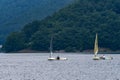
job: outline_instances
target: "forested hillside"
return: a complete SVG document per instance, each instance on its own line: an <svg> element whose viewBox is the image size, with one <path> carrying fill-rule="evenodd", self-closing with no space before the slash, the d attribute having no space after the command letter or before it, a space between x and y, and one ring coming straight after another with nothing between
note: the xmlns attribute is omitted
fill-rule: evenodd
<svg viewBox="0 0 120 80"><path fill-rule="evenodd" d="M8 36L4 46L4 48L6 51L7 52L16 51L24 49L29 49L43 51L48 51L49 49L49 44L51 36L53 36L53 49L56 50L74 51L81 51L91 49L93 49L94 45L94 42L95 34L98 33L99 47L102 48L107 48L113 50L119 50L120 48L120 0L78 0L73 4L69 5L69 6L62 9L55 13L51 16L49 16L43 20L39 21L33 21L33 22L28 24L19 32L12 33L12 34Z"/></svg>
<svg viewBox="0 0 120 80"><path fill-rule="evenodd" d="M46 17L47 16L52 14L62 8L69 4L73 1L75 0L0 0L0 43L1 45L4 41L6 37L9 33L14 31L18 31L27 23L31 22L35 20L40 20Z"/></svg>

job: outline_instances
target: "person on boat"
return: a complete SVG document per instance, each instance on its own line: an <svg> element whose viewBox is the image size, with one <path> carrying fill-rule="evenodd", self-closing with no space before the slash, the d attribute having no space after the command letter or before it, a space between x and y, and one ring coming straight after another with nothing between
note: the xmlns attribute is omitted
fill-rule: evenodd
<svg viewBox="0 0 120 80"><path fill-rule="evenodd" d="M60 57L58 55L56 59L59 60L60 60Z"/></svg>

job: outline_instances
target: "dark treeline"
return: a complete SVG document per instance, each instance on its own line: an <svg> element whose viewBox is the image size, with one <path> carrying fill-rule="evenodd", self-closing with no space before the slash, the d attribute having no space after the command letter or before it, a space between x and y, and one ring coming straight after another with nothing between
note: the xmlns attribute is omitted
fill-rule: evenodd
<svg viewBox="0 0 120 80"><path fill-rule="evenodd" d="M44 19L40 21L33 21L33 22L26 25L24 27L20 32L16 32L12 33L8 36L6 41L4 45L4 48L6 52L17 51L24 49L29 49L43 51L48 51L49 49L50 37L53 36L53 46L54 50L58 50L73 51L71 52L77 51L81 51L91 49L93 49L94 45L94 42L95 34L98 33L99 47L104 48L108 48L111 50L119 50L120 48L120 0L79 0L74 3L62 9L55 13L51 16L49 16Z"/></svg>

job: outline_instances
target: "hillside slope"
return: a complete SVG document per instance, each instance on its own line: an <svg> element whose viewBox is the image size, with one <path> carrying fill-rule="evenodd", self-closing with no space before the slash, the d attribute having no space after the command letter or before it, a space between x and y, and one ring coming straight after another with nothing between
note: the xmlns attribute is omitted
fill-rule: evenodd
<svg viewBox="0 0 120 80"><path fill-rule="evenodd" d="M99 47L102 48L107 48L111 50L119 50L120 48L120 5L120 1L118 0L78 0L78 1L65 8L62 9L53 15L48 17L41 21L35 21L25 26L24 27L21 31L22 32L11 33L13 34L9 35L5 44L5 50L9 52L10 51L15 51L27 48L30 49L43 51L47 51L49 50L49 46L50 38L52 35L54 37L53 42L53 49L56 50L75 51L81 51L91 49L93 49L94 45L94 42L95 34L98 33ZM15 44L12 43L10 42L14 40ZM18 38L18 35L20 39L16 39ZM19 41L19 45L18 43Z"/></svg>
<svg viewBox="0 0 120 80"><path fill-rule="evenodd" d="M7 35L11 32L20 30L23 26L24 25L27 23L31 22L35 20L40 20L46 17L47 16L52 14L57 11L61 8L62 8L72 2L74 0L0 0L0 43L4 42L4 39L6 36Z"/></svg>

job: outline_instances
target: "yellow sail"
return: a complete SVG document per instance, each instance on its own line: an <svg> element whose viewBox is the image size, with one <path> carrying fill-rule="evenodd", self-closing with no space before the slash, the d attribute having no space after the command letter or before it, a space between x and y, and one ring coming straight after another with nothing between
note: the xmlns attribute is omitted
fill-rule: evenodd
<svg viewBox="0 0 120 80"><path fill-rule="evenodd" d="M97 56L98 50L98 35L96 34L95 42L94 47L94 56Z"/></svg>

